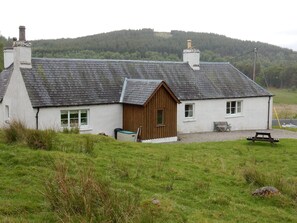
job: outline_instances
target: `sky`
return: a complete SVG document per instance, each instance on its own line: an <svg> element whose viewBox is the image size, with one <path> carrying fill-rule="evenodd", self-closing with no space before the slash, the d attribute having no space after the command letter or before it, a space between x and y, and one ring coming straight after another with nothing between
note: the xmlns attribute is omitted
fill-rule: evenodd
<svg viewBox="0 0 297 223"><path fill-rule="evenodd" d="M26 40L46 39L73 38L126 29L136 29L149 28L153 29L157 32L169 32L173 30L214 33L237 39L244 40L258 41L292 49L297 52L297 0L291 0L203 0L104 0L13 0L15 1L3 0L0 5L0 34L5 37L18 37L19 26L22 25L26 27ZM194 43L197 48L199 48L199 43Z"/></svg>

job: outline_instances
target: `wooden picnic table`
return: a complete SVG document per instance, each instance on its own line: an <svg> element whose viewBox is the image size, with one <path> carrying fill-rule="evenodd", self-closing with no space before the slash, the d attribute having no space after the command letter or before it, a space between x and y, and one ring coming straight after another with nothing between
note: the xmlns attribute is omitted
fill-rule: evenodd
<svg viewBox="0 0 297 223"><path fill-rule="evenodd" d="M257 141L266 141L272 143L279 142L279 139L274 139L276 138L271 137L271 133L269 132L256 132L255 136L251 137L248 137L247 140L250 140L254 142Z"/></svg>

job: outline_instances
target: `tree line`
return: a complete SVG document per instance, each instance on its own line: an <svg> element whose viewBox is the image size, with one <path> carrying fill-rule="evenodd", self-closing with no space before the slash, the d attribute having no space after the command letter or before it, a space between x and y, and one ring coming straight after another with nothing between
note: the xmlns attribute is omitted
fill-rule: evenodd
<svg viewBox="0 0 297 223"><path fill-rule="evenodd" d="M246 75L251 78L253 74L254 48L258 50L256 68L257 82L266 87L296 88L297 84L297 53L292 50L260 42L250 41L245 41L229 38L225 36L211 33L207 33L187 32L174 30L170 32L156 32L152 29L142 29L140 30L123 30L89 36L70 39L40 40L32 41L32 53L33 57L63 58L104 59L148 60L155 60L178 61L182 60L182 51L186 46L187 39L192 39L193 46L201 51L201 60L211 62L221 62L225 61L231 63ZM0 37L0 49L6 46L11 46L13 40ZM0 57L0 70L3 69L3 53Z"/></svg>

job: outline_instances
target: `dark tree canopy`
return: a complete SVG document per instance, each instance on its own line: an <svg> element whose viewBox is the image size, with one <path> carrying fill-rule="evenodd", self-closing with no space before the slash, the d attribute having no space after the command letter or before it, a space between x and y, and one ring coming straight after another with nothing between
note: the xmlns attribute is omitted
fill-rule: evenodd
<svg viewBox="0 0 297 223"><path fill-rule="evenodd" d="M257 81L265 86L284 87L297 87L297 69L296 65L297 57L297 53L289 49L283 48L265 43L252 41L245 41L229 38L225 36L211 33L202 33L178 31L164 32L156 32L152 29L143 29L141 30L124 30L70 39L42 40L32 41L32 49L33 57L70 58L118 59L139 60L168 60L177 61L182 60L182 51L186 46L187 39L191 39L194 47L199 49L201 53L201 60L211 62L226 61L231 63L244 73L251 78L253 73L254 48L257 48L257 56L256 71ZM0 36L0 47L11 44L11 40ZM0 70L3 69L3 54L0 55Z"/></svg>

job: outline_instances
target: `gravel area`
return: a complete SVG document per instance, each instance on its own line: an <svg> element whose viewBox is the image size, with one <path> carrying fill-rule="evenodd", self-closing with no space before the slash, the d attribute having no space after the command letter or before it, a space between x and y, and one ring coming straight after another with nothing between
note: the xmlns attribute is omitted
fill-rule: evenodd
<svg viewBox="0 0 297 223"><path fill-rule="evenodd" d="M198 142L202 142L223 141L230 141L240 139L245 139L248 137L254 136L256 131L270 132L272 137L280 139L285 138L292 138L297 139L297 132L295 132L279 129L273 129L271 130L250 130L242 131L220 132L209 132L199 133L179 134L178 136L180 139L179 143L180 142L185 143Z"/></svg>

